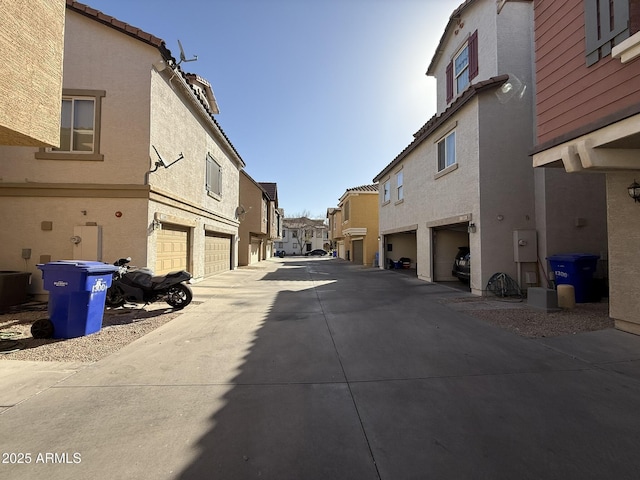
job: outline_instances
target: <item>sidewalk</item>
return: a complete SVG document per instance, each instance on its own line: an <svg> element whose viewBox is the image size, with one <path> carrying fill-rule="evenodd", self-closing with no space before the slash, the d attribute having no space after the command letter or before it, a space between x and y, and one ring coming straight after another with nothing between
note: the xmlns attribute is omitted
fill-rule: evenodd
<svg viewBox="0 0 640 480"><path fill-rule="evenodd" d="M340 261L297 258L263 262L259 267L235 270L194 285L195 296L201 304L107 358L74 371L73 365L61 366L55 384L0 413L1 452L31 453L29 464L0 464L1 477L26 479L115 478L194 479L200 478L341 479L466 478L514 479L559 478L563 479L639 478L639 458L640 338L612 330L541 340L523 339L439 303L437 299L453 293L442 287L382 270L362 269Z"/></svg>

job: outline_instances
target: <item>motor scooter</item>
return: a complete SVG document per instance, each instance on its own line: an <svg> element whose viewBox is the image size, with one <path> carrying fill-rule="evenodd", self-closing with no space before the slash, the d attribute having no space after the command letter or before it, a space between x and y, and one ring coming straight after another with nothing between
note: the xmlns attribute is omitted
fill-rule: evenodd
<svg viewBox="0 0 640 480"><path fill-rule="evenodd" d="M147 268L129 266L131 257L118 259L114 264L119 270L113 274L113 281L106 293L105 306L112 308L120 307L127 302L147 304L163 300L175 309L181 309L185 307L191 302L193 295L188 285L184 283L192 278L191 274L183 270L173 272L159 276L154 276L152 271Z"/></svg>

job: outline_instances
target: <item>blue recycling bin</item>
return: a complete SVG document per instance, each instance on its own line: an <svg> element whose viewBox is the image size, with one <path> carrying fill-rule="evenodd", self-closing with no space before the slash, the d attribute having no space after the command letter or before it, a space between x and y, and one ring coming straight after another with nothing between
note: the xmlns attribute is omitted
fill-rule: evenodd
<svg viewBox="0 0 640 480"><path fill-rule="evenodd" d="M107 289L111 286L113 273L119 269L112 265L94 261L63 260L36 265L42 271L44 288L49 291L48 313L54 329L53 338L64 339L79 337L97 332L101 329Z"/></svg>
<svg viewBox="0 0 640 480"><path fill-rule="evenodd" d="M575 254L566 254L554 255L547 257L555 276L556 284L566 284L574 286L576 303L585 303L589 302L592 296L594 287L593 282L593 275L597 267L598 255L574 253Z"/></svg>

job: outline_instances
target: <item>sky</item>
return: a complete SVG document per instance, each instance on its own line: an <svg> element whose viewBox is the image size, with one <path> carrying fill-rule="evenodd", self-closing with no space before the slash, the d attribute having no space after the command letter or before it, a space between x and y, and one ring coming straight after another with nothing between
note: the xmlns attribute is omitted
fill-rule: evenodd
<svg viewBox="0 0 640 480"><path fill-rule="evenodd" d="M183 71L203 76L212 86L220 111L216 119L246 164L246 172L257 182L277 182L279 207L284 209L286 218L307 213L313 218L325 218L327 208L335 207L347 189L373 183L373 178L413 140L413 134L436 113L436 81L425 74L450 16L463 0L79 0L87 5L163 39L175 58L179 58L178 38L188 59L197 54L197 61L181 64Z"/></svg>

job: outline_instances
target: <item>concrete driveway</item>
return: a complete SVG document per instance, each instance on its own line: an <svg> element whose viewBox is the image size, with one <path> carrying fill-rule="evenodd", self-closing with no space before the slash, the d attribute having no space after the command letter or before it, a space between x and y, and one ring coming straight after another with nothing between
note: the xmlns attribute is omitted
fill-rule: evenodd
<svg viewBox="0 0 640 480"><path fill-rule="evenodd" d="M331 480L336 479L640 479L640 338L612 330L541 340L520 338L439 303L440 298L464 293L385 270L365 269L334 258L284 258L222 274L194 286L195 300L203 303L109 357L75 373L0 414L0 477L28 479L251 479Z"/></svg>

